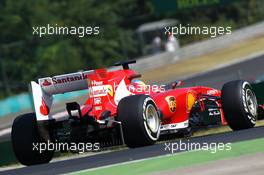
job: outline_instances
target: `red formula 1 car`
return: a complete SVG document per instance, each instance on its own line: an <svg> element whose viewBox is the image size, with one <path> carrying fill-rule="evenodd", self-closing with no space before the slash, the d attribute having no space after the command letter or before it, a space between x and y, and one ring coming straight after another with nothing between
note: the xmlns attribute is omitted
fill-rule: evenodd
<svg viewBox="0 0 264 175"><path fill-rule="evenodd" d="M31 165L49 162L53 156L54 150L46 150L40 153L36 150L32 149L32 145L42 142L46 143L48 142L79 143L86 142L95 143L99 142L124 143L131 148L154 144L159 138L162 135L184 132L190 132L190 129L208 126L228 124L233 130L239 130L254 127L257 119L257 113L258 107L256 97L248 82L239 80L226 83L221 91L208 87L195 87L179 88L180 83L176 82L169 85L147 85L138 79L141 75L128 68L130 64L136 61L127 61L116 64L116 66L123 66L122 70L109 71L101 69L74 73L39 79L38 83L31 81L35 112L17 117L13 123L12 132L12 141L15 154L18 160L25 165ZM68 118L62 121L56 121L50 113L52 103L53 95L84 89L89 89L88 99L85 104L81 106L75 102L66 104L66 108L68 112Z"/></svg>

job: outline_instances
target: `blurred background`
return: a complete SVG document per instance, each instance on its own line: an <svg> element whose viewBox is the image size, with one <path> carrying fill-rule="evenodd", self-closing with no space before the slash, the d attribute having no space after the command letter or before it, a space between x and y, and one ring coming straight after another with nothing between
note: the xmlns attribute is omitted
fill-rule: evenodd
<svg viewBox="0 0 264 175"><path fill-rule="evenodd" d="M206 1L200 1L172 0L110 0L106 1L100 0L79 0L75 1L65 0L2 0L0 3L0 10L1 14L0 19L0 90L0 98L2 99L12 95L27 91L27 83L40 77L48 76L83 70L92 69L111 66L114 62L124 59L139 59L144 56L154 54L151 47L154 38L158 35L162 43L166 42L166 37L164 34L164 26L180 24L185 25L189 24L193 26L232 26L232 31L260 21L264 19L264 5L263 0L228 0ZM62 26L100 26L100 34L95 36L86 36L80 39L78 36L62 35L46 35L41 38L32 34L34 26L48 26L46 24ZM205 39L209 37L205 35L187 35L177 37L181 47L185 45ZM166 50L162 46L160 51Z"/></svg>

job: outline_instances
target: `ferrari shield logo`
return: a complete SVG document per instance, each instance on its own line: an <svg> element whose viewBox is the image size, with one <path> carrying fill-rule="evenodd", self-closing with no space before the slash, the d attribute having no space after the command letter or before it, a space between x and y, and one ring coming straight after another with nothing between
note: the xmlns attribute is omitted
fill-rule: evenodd
<svg viewBox="0 0 264 175"><path fill-rule="evenodd" d="M176 110L176 100L174 96L168 96L164 99L167 101L170 111L170 112L174 113Z"/></svg>
<svg viewBox="0 0 264 175"><path fill-rule="evenodd" d="M113 96L114 92L113 93L113 89L111 85L108 85L107 88L107 93L111 96Z"/></svg>

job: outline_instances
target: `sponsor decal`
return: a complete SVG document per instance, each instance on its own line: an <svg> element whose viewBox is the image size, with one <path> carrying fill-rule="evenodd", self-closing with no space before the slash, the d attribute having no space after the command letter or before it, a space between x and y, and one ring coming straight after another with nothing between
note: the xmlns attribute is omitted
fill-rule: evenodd
<svg viewBox="0 0 264 175"><path fill-rule="evenodd" d="M94 100L94 104L97 105L101 104L101 98L99 97L95 97Z"/></svg>
<svg viewBox="0 0 264 175"><path fill-rule="evenodd" d="M104 86L93 86L90 88L90 92L92 93L90 93L91 97L97 97L106 96L107 94L107 85L102 85Z"/></svg>
<svg viewBox="0 0 264 175"><path fill-rule="evenodd" d="M170 112L174 113L176 110L176 106L177 106L175 97L173 96L168 96L164 99L167 101L170 111Z"/></svg>
<svg viewBox="0 0 264 175"><path fill-rule="evenodd" d="M102 81L98 81L94 80L91 82L92 86L102 86L103 84L103 82Z"/></svg>
<svg viewBox="0 0 264 175"><path fill-rule="evenodd" d="M50 86L52 84L49 80L48 82L48 78L47 80L46 78L42 84L42 86Z"/></svg>
<svg viewBox="0 0 264 175"><path fill-rule="evenodd" d="M191 93L189 92L187 95L187 111L190 112L196 100L195 96Z"/></svg>
<svg viewBox="0 0 264 175"><path fill-rule="evenodd" d="M42 105L40 107L40 113L45 116L47 116L49 113L49 109L45 102L43 98L42 99Z"/></svg>
<svg viewBox="0 0 264 175"><path fill-rule="evenodd" d="M160 128L162 131L167 130L173 130L178 129L185 128L189 126L188 122L190 121L187 120L182 122L169 124L161 125Z"/></svg>
<svg viewBox="0 0 264 175"><path fill-rule="evenodd" d="M175 129L176 129L177 125L176 122L175 124L171 124L163 125L159 128L162 130Z"/></svg>
<svg viewBox="0 0 264 175"><path fill-rule="evenodd" d="M91 97L96 97L107 96L107 94L111 96L115 95L114 94L114 93L113 89L111 85L105 85L104 86L103 81L95 81L97 80L89 81L88 79L88 84L93 85L90 87Z"/></svg>
<svg viewBox="0 0 264 175"><path fill-rule="evenodd" d="M102 106L95 106L95 110L98 111L98 110L102 110Z"/></svg>
<svg viewBox="0 0 264 175"><path fill-rule="evenodd" d="M52 82L55 84L60 84L69 83L75 81L83 80L88 79L88 75L83 73L81 73L81 74L69 76L64 77L60 78L56 77L52 77Z"/></svg>

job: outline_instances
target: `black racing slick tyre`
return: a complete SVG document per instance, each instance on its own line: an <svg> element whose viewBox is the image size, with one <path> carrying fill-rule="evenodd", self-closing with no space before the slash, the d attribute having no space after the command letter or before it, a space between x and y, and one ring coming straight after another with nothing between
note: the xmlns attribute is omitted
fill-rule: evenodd
<svg viewBox="0 0 264 175"><path fill-rule="evenodd" d="M222 97L222 105L225 118L228 124L232 130L238 130L251 128L255 126L257 118L257 108L258 108L256 96L255 95L250 84L246 81L241 80L237 80L238 81L227 82L224 86L223 85L221 99Z"/></svg>
<svg viewBox="0 0 264 175"><path fill-rule="evenodd" d="M155 103L149 96L145 95L134 95L123 98L119 103L118 106L118 113L117 120L121 122L124 136L124 140L126 145L131 148L145 146L153 144L158 140L160 133L160 128L161 122L159 114Z"/></svg>
<svg viewBox="0 0 264 175"><path fill-rule="evenodd" d="M40 153L40 151L35 149L34 151L34 143L35 145L38 143L42 142L42 140L39 135L38 133L36 117L35 113L29 113L27 114L21 115L16 118L13 123L12 128L11 137L13 149L16 157L18 161L22 164L27 166L32 165L47 163L52 159L54 152L55 151L51 151L45 150Z"/></svg>

